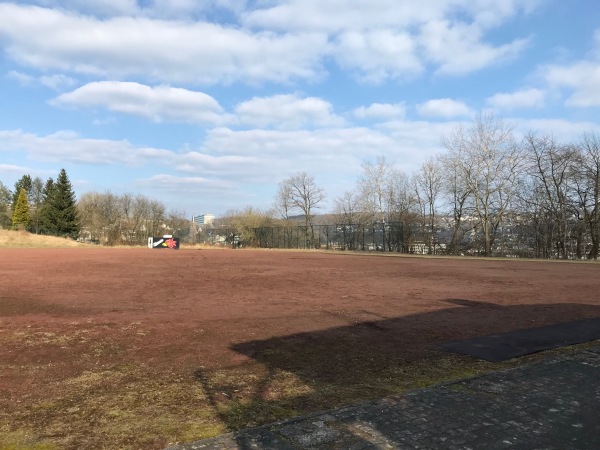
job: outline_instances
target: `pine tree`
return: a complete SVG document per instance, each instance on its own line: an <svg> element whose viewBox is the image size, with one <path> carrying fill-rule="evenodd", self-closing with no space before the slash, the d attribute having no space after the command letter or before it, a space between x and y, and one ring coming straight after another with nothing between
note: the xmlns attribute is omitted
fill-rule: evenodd
<svg viewBox="0 0 600 450"><path fill-rule="evenodd" d="M52 179L48 180L44 189L44 202L42 207L41 216L42 229L46 233L58 236L70 237L74 239L78 236L80 226L77 212L75 195L65 170L62 168L55 183Z"/></svg>
<svg viewBox="0 0 600 450"><path fill-rule="evenodd" d="M53 197L55 185L54 180L50 177L46 182L43 189L43 196L42 203L39 214L40 226L40 232L43 234L48 234L52 235L56 234L55 214L53 205L50 199Z"/></svg>
<svg viewBox="0 0 600 450"><path fill-rule="evenodd" d="M32 180L30 175L23 175L15 184L15 188L13 192L11 206L14 213L21 190L25 188L26 195L29 197L32 186Z"/></svg>
<svg viewBox="0 0 600 450"><path fill-rule="evenodd" d="M12 224L13 228L18 229L25 229L29 223L30 219L29 208L28 200L27 199L26 191L23 187L20 192L14 208L12 219Z"/></svg>

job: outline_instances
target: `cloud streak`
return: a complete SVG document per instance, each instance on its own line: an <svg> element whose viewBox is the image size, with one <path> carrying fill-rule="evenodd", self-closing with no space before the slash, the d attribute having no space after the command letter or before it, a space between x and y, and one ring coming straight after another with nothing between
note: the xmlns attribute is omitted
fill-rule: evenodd
<svg viewBox="0 0 600 450"><path fill-rule="evenodd" d="M214 98L202 92L195 91L163 85L153 87L134 82L105 81L89 83L71 92L62 94L51 101L51 104L59 106L90 107L103 107L110 111L122 113L146 118L155 122L171 121L178 122L212 124L223 124L233 120L224 113L223 109Z"/></svg>
<svg viewBox="0 0 600 450"><path fill-rule="evenodd" d="M221 83L287 83L303 80L314 81L327 76L327 62L330 58L342 69L353 71L358 78L368 83L380 83L390 79L407 80L421 73L431 64L442 75L462 75L518 57L526 47L527 38L519 37L497 45L485 42L485 32L523 10L512 0L503 8L456 0L438 2L426 1L418 8L388 0L376 0L377 6L362 0L341 8L335 0L282 2L271 8L242 10L225 1L213 1L210 5L230 12L233 23L213 23L205 16L210 7L199 7L192 2L153 2L149 8L141 8L131 1L119 5L109 1L81 2L52 2L63 7L54 9L9 3L0 3L0 35L4 38L6 54L21 66L43 71L58 71L63 73L119 79L138 77L154 82L206 85ZM456 10L464 12L464 21L457 20ZM490 10L496 11L495 20L491 20Z"/></svg>

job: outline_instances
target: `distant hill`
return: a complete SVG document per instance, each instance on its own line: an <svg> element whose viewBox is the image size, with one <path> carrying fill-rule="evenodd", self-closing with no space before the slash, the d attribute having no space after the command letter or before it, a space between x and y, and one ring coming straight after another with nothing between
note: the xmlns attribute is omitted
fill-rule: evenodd
<svg viewBox="0 0 600 450"><path fill-rule="evenodd" d="M0 248L61 248L84 247L88 247L89 245L77 242L71 239L48 236L37 235L23 231L6 230L0 229Z"/></svg>

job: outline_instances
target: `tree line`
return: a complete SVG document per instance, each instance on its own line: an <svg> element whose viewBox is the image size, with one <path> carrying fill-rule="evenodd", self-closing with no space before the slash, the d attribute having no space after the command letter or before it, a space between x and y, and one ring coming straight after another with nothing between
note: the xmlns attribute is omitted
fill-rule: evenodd
<svg viewBox="0 0 600 450"><path fill-rule="evenodd" d="M326 238L328 247L334 234L344 233L343 248L354 249L361 233L364 247L366 233L383 233L376 249L435 254L597 259L600 252L600 136L586 132L575 142L560 142L550 134L528 133L521 139L516 138L513 124L491 114L479 114L471 124L457 126L441 140L444 151L425 160L413 174L406 174L383 155L363 162L354 188L333 199L333 210L323 214L326 193L311 174L300 172L282 180L278 185L271 208L265 211L249 206L242 210L230 210L209 226L198 229L180 213L166 211L164 204L141 195L87 192L77 201L65 170L61 170L56 180L43 180L24 175L12 191L0 182L0 226L26 229L35 233L72 237L108 245L145 245L148 237L169 234L196 242L211 241L224 229L231 230L231 238L242 245L251 246L261 245L269 234L258 230L268 227L280 227L284 242L295 242L305 248L320 248ZM315 234L315 226L331 225ZM290 227L301 227L301 234Z"/></svg>
<svg viewBox="0 0 600 450"><path fill-rule="evenodd" d="M82 195L78 203L78 208L82 229L82 238L89 241L105 245L146 245L149 237L170 234L182 238L187 238L190 232L190 221L181 214L176 212L167 212L164 203L139 194L135 195L127 193L118 195L110 192L101 193L95 192L89 192Z"/></svg>
<svg viewBox="0 0 600 450"><path fill-rule="evenodd" d="M279 185L271 208L264 212L251 207L241 211L230 211L216 223L217 227L232 227L246 245L256 245L258 228L297 225L302 227L308 247L318 247L324 244L315 238L315 220L319 218L319 225L337 225L337 229L357 233L375 225L383 231L383 249L393 251L391 244L399 239L385 238L386 230L402 230L402 252L418 248L420 253L519 256L546 258L597 259L600 251L600 136L590 133L583 134L577 142L559 142L550 134L528 133L521 139L517 139L514 132L515 125L491 114L479 114L471 124L458 126L441 140L445 151L424 161L414 173L407 175L383 155L363 163L355 188L334 199L335 208L331 215L315 215L324 203L325 194L311 175L301 172L283 180Z"/></svg>
<svg viewBox="0 0 600 450"><path fill-rule="evenodd" d="M0 227L24 230L38 234L59 236L107 245L146 245L148 237L172 233L185 238L190 234L189 221L177 212L167 212L165 206L162 202L150 199L142 195L89 192L84 194L77 200L66 171L62 168L56 180L50 178L45 182L39 177L33 178L27 174L22 176L16 183L12 191L0 181Z"/></svg>
<svg viewBox="0 0 600 450"><path fill-rule="evenodd" d="M33 178L29 175L23 175L15 184L14 192L0 182L0 225L4 228L10 228L26 230L38 234L43 234L73 238L77 238L80 229L75 196L73 189L65 169L61 169L56 179L48 178L45 183L40 177Z"/></svg>

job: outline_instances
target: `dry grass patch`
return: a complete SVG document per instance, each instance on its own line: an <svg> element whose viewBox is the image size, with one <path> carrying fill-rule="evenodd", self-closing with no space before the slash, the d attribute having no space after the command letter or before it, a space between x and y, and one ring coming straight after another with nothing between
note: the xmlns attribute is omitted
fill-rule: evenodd
<svg viewBox="0 0 600 450"><path fill-rule="evenodd" d="M0 229L0 248L66 248L87 247L91 247L91 245L81 243L70 239L51 236L45 236L33 234L25 231L9 230Z"/></svg>
<svg viewBox="0 0 600 450"><path fill-rule="evenodd" d="M359 356L353 348L354 360L345 360L343 347L335 349L341 359L332 363L330 354L319 350L298 352L294 355L274 349L266 350L255 359L229 367L204 368L157 368L135 361L103 363L103 353L97 349L111 349L114 343L99 336L91 336L86 330L78 329L66 334L39 332L2 332L0 342L4 348L16 352L34 348L42 353L53 351L57 345L69 347L78 354L69 369L50 362L27 366L0 364L0 381L18 377L26 387L17 392L9 392L0 399L0 450L105 449L160 449L172 444L208 438L222 433L395 394L441 382L453 380L511 367L560 353L571 352L586 345L561 349L497 364L440 351L428 350L414 360L391 360L368 349Z"/></svg>
<svg viewBox="0 0 600 450"><path fill-rule="evenodd" d="M228 431L214 413L201 388L193 377L183 377L176 373L155 372L143 365L122 365L88 372L62 380L51 380L46 383L43 395L31 399L25 398L0 414L0 448L79 449L83 448L106 449L160 449L171 443L213 436Z"/></svg>

